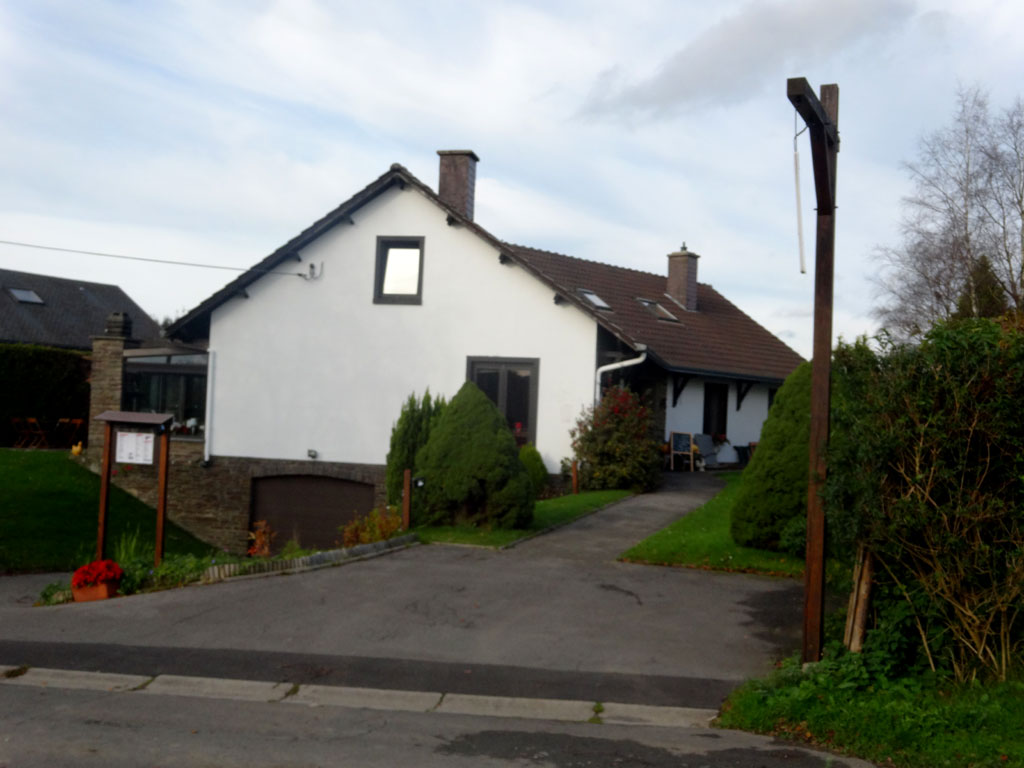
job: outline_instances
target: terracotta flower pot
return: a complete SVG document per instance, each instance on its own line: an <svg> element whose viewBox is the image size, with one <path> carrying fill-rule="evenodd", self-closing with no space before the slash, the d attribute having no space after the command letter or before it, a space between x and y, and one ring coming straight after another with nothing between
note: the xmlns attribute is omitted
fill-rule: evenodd
<svg viewBox="0 0 1024 768"><path fill-rule="evenodd" d="M108 599L116 594L118 585L113 582L104 582L99 584L72 588L73 597L75 602L81 602Z"/></svg>

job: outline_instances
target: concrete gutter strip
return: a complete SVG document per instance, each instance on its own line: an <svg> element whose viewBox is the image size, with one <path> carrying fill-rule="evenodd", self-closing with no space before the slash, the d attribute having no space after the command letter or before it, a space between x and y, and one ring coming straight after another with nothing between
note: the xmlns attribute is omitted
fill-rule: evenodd
<svg viewBox="0 0 1024 768"><path fill-rule="evenodd" d="M11 678L0 679L3 684L14 685L117 692L129 691L140 686L151 678L145 676L39 668L30 668L24 674Z"/></svg>
<svg viewBox="0 0 1024 768"><path fill-rule="evenodd" d="M634 704L612 703L603 704L603 710L599 716L603 723L629 725L653 725L673 727L688 727L707 728L718 714L715 710L678 707L666 707Z"/></svg>
<svg viewBox="0 0 1024 768"><path fill-rule="evenodd" d="M286 699L284 703L311 706L338 706L354 708L395 711L426 712L433 710L438 704L442 697L440 693L333 686L311 685L300 685L298 692Z"/></svg>
<svg viewBox="0 0 1024 768"><path fill-rule="evenodd" d="M592 722L686 728L706 728L717 714L716 710L610 703L604 703L599 715L595 718L596 703L578 700L524 698L318 685L298 685L290 683L171 675L146 676L36 668L30 668L24 674L10 678L0 677L0 685L32 686L57 689L78 689L146 695L168 695L253 702L294 704L312 707L331 706L378 710L419 712L572 722ZM0 666L0 673L19 668Z"/></svg>
<svg viewBox="0 0 1024 768"><path fill-rule="evenodd" d="M175 695L204 698L225 699L241 701L276 702L283 699L294 686L289 683L274 683L270 682L170 675L159 675L139 693L154 694Z"/></svg>
<svg viewBox="0 0 1024 768"><path fill-rule="evenodd" d="M519 698L462 694L447 694L436 711L443 713L471 715L481 715L498 717L536 719L579 722L585 722L594 715L594 703L582 701L545 699Z"/></svg>

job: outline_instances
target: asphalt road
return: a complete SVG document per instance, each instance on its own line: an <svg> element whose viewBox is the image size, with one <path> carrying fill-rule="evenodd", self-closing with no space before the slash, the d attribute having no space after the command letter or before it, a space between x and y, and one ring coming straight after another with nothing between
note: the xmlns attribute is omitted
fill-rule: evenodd
<svg viewBox="0 0 1024 768"><path fill-rule="evenodd" d="M447 546L420 546L359 563L302 574L243 580L92 603L30 608L49 575L0 578L0 664L152 675L185 675L389 689L714 708L737 682L768 670L775 658L798 647L802 590L791 580L618 563L618 553L710 498L721 485L713 476L676 475L665 490L624 501L563 529L503 551ZM690 765L678 756L703 753L714 742L717 757L693 765L776 765L772 762L746 762L729 749L774 749L767 740L732 732L616 726L528 723L433 713L372 713L344 708L301 714L279 704L219 703L170 696L140 704L138 694L63 692L0 686L0 765L91 764L92 754L106 754L105 764L216 765L298 765L336 764L323 757L344 742L349 764L598 765ZM164 746L139 753L139 762L116 762L103 744L136 744L142 736ZM56 719L71 726L47 737L51 750L30 736ZM375 762L344 734L354 734L382 759ZM103 715L89 715L94 697L101 697ZM73 753L85 743L101 745L96 753ZM617 764L609 758L632 750L637 754Z"/></svg>

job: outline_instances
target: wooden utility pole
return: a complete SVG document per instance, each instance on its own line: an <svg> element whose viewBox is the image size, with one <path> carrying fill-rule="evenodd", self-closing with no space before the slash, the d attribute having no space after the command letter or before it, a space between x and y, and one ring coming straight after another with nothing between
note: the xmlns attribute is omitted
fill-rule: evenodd
<svg viewBox="0 0 1024 768"><path fill-rule="evenodd" d="M820 661L823 639L825 519L820 493L826 477L826 451L829 435L831 349L832 328L836 183L836 164L839 147L838 122L839 88L834 84L821 86L819 99L805 78L790 78L787 82L787 97L805 122L810 136L817 207L815 290L809 457L809 476L807 502L807 534L803 647L803 662Z"/></svg>

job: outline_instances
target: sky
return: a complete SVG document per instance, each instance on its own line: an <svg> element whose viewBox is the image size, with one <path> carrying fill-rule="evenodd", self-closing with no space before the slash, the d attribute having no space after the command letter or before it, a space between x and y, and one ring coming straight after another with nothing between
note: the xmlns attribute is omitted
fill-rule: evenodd
<svg viewBox="0 0 1024 768"><path fill-rule="evenodd" d="M503 240L664 275L667 255L684 243L700 255L699 276L804 356L811 357L815 202L808 135L798 137L807 274L800 274L794 175L794 112L786 97L786 78L805 77L812 85L839 84L839 109L834 334L847 340L875 332L875 250L898 242L901 199L911 191L904 162L913 159L921 136L950 121L958 87L982 86L996 108L1017 99L1024 76L1024 4L1009 0L578 0L464 2L169 1L165 2L0 0L0 240L238 268L253 265L398 162L436 190L439 149L473 149L478 156L475 220ZM238 274L0 245L0 267L119 285L156 319L181 316Z"/></svg>

